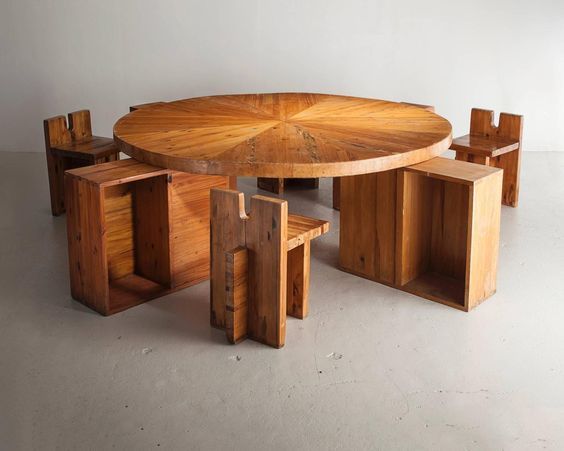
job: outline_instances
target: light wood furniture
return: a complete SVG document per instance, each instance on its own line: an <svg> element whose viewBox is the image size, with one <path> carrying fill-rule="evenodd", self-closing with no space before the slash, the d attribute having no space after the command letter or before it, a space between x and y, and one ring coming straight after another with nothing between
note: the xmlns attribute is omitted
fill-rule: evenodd
<svg viewBox="0 0 564 451"><path fill-rule="evenodd" d="M398 170L397 240L396 283L402 290L466 311L470 310L495 293L500 229L500 212L503 170L442 158L437 158L426 162Z"/></svg>
<svg viewBox="0 0 564 451"><path fill-rule="evenodd" d="M402 104L379 100L306 93L286 93L215 96L176 101L137 110L119 119L114 127L114 138L123 152L145 163L191 173L278 178L313 178L355 175L383 171L421 162L440 154L449 147L451 140L451 125L447 120L429 111Z"/></svg>
<svg viewBox="0 0 564 451"><path fill-rule="evenodd" d="M473 108L471 113L470 134L454 139L451 145L451 149L456 151L456 159L504 169L502 204L517 208L519 195L519 182L523 125L523 116L505 113L500 113L499 126L494 125L494 111Z"/></svg>
<svg viewBox="0 0 564 451"><path fill-rule="evenodd" d="M495 292L499 239L500 205L503 170L442 158L436 158L426 162L393 171L370 175L343 178L341 193L343 199L341 212L339 264L343 270L466 311L470 310ZM354 218L364 226L358 228L354 223Z"/></svg>
<svg viewBox="0 0 564 451"><path fill-rule="evenodd" d="M319 189L319 178L306 178L302 179L284 178L270 178L258 177L257 180L257 187L263 190L271 192L275 194L282 194L284 191L286 186L291 185L298 185L303 188L312 189Z"/></svg>
<svg viewBox="0 0 564 451"><path fill-rule="evenodd" d="M70 277L72 297L104 315L112 314L181 288L201 282L209 277L209 257L210 253L209 234L209 195L211 187L228 187L228 177L187 174L159 168L128 159L94 166L70 170L65 173Z"/></svg>
<svg viewBox="0 0 564 451"><path fill-rule="evenodd" d="M328 231L329 222L297 215L289 215L287 201L258 195L252 197L250 213L246 214L244 206L244 194L233 190L212 189L211 198L211 274L211 326L225 329L229 341L235 343L247 337L277 348L284 346L286 314L304 319L308 310L310 259L310 241Z"/></svg>
<svg viewBox="0 0 564 451"><path fill-rule="evenodd" d="M92 135L90 111L84 110L68 113L69 127L64 116L57 116L44 120L44 132L52 215L57 216L65 212L64 196L64 172L69 169L92 165L112 161L119 160L119 150L115 145L112 139Z"/></svg>
<svg viewBox="0 0 564 451"><path fill-rule="evenodd" d="M332 205L334 210L340 210L340 198L341 200L340 191L341 179L338 177L333 178L332 195ZM419 108L433 113L435 112L435 107L430 105L419 104L406 102L400 102L401 106L402 105Z"/></svg>

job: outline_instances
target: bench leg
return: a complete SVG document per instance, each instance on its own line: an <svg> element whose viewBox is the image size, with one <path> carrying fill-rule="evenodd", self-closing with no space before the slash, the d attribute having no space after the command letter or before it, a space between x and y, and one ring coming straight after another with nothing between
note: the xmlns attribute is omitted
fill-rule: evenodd
<svg viewBox="0 0 564 451"><path fill-rule="evenodd" d="M248 252L246 248L238 246L235 250L225 252L226 282L226 310L225 314L226 320L226 335L230 343L235 344L243 340L247 337L248 329Z"/></svg>
<svg viewBox="0 0 564 451"><path fill-rule="evenodd" d="M288 252L287 289L287 314L300 319L304 319L308 315L309 305L308 307L309 291L310 265L310 240L301 245L293 249Z"/></svg>
<svg viewBox="0 0 564 451"><path fill-rule="evenodd" d="M65 158L55 155L48 150L46 155L47 159L48 175L50 194L52 216L58 216L65 212L64 193L64 184Z"/></svg>
<svg viewBox="0 0 564 451"><path fill-rule="evenodd" d="M518 207L519 187L521 148L512 152L507 153L493 159L491 165L503 169L503 179L502 200L502 204L507 206Z"/></svg>

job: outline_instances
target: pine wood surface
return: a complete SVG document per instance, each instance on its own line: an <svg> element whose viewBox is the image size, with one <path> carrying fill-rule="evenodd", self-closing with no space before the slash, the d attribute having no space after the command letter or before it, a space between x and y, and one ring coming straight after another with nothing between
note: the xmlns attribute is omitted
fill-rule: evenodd
<svg viewBox="0 0 564 451"><path fill-rule="evenodd" d="M154 165L192 173L284 178L304 178L353 175L387 170L422 162L440 154L449 147L451 140L451 125L447 120L427 110L410 105L380 100L320 94L294 93L213 96L189 99L153 105L149 108L141 108L121 118L114 126L114 138L121 150L138 160Z"/></svg>
<svg viewBox="0 0 564 451"><path fill-rule="evenodd" d="M298 215L289 215L287 201L258 195L251 197L251 208L248 216L245 210L243 194L233 190L211 189L211 267L210 320L212 326L225 329L229 342L236 343L247 337L277 348L284 346L286 314L304 319L308 311L310 252L310 241L328 231L328 222Z"/></svg>
<svg viewBox="0 0 564 451"><path fill-rule="evenodd" d="M495 125L493 111L476 108L471 110L470 133L453 141L451 148L456 151L456 160L470 162L503 169L503 180L502 203L509 206L517 207L519 198L520 176L520 167L524 117L520 115L505 113L501 113L499 117L499 125Z"/></svg>
<svg viewBox="0 0 564 451"><path fill-rule="evenodd" d="M69 171L65 174L68 208L67 221L71 291L72 297L106 316L178 289L198 283L209 278L210 234L210 188L228 188L229 177L188 174L154 167L129 159Z"/></svg>

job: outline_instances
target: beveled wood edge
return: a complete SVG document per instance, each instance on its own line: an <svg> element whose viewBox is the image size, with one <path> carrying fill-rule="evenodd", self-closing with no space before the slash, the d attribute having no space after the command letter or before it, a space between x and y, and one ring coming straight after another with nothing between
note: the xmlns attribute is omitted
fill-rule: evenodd
<svg viewBox="0 0 564 451"><path fill-rule="evenodd" d="M123 141L114 134L114 140L122 152L137 160L154 166L163 167L179 171L197 174L278 178L308 178L349 176L386 171L420 163L440 155L449 149L452 142L452 129L448 136L432 145L408 152L382 157L377 157L347 162L291 164L287 163L263 163L270 168L261 167L264 165L244 162L221 162L206 160L192 160L139 149Z"/></svg>
<svg viewBox="0 0 564 451"><path fill-rule="evenodd" d="M480 183L485 179L503 172L503 169L495 167L481 165L481 164L460 161L442 157L435 157L445 160L464 164L465 165L471 165L475 166L475 170L479 170L484 173L479 179L473 180L466 179L459 177L427 171L427 170L418 167L418 164L407 166L401 169L401 170L422 175L431 178L472 186ZM421 163L425 163L435 160L431 159Z"/></svg>

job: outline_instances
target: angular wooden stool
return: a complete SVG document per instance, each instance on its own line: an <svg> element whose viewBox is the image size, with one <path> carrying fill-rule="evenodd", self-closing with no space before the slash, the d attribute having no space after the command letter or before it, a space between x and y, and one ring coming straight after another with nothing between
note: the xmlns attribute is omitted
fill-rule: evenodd
<svg viewBox="0 0 564 451"><path fill-rule="evenodd" d="M336 210L340 210L341 188L341 177L333 177L332 194L332 207ZM406 102L400 102L401 104L408 105L426 110L426 111L435 112L435 107L430 105L419 104ZM389 178L385 174L384 178ZM376 177L379 177L375 174L372 174Z"/></svg>
<svg viewBox="0 0 564 451"><path fill-rule="evenodd" d="M64 195L64 172L70 169L102 163L119 160L119 150L115 145L113 139L92 135L90 113L87 109L68 114L69 127L64 116L58 116L44 120L44 130L52 215L57 216L65 212Z"/></svg>
<svg viewBox="0 0 564 451"><path fill-rule="evenodd" d="M494 125L494 111L473 108L471 112L470 134L466 135L453 140L450 148L456 151L456 159L504 169L502 204L517 208L519 195L519 181L523 124L523 116L505 113L500 113L499 126Z"/></svg>
<svg viewBox="0 0 564 451"><path fill-rule="evenodd" d="M310 241L328 231L329 222L297 215L288 215L287 201L256 195L251 198L251 210L248 217L245 212L243 193L231 190L213 189L211 196L211 326L225 329L229 342L236 343L247 337L277 348L284 346L286 314L304 319L308 311L310 256Z"/></svg>
<svg viewBox="0 0 564 451"><path fill-rule="evenodd" d="M444 158L436 158L429 161L398 170L397 200L396 265L395 285L404 291L466 311L470 310L495 293L500 229L501 199L503 170Z"/></svg>
<svg viewBox="0 0 564 451"><path fill-rule="evenodd" d="M73 298L104 315L110 315L171 292L203 281L209 278L210 250L209 232L210 228L210 188L228 187L228 177L189 174L151 166L132 159L128 159L67 171L65 175L66 189L68 243L71 292Z"/></svg>

